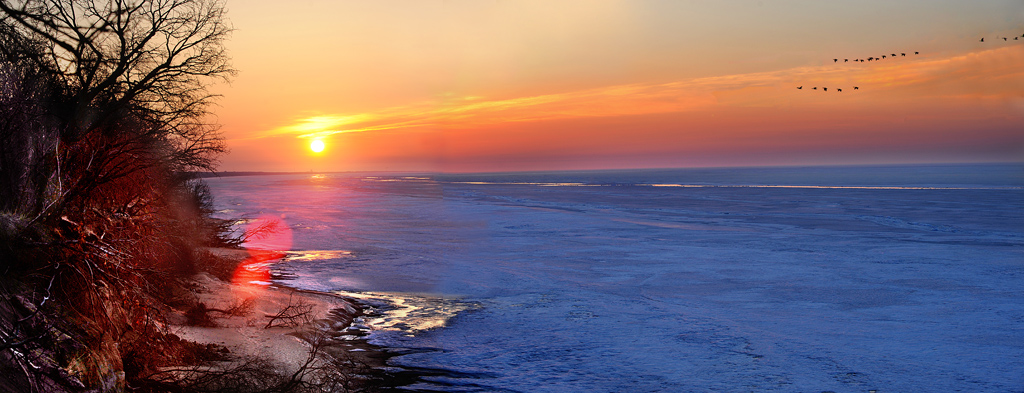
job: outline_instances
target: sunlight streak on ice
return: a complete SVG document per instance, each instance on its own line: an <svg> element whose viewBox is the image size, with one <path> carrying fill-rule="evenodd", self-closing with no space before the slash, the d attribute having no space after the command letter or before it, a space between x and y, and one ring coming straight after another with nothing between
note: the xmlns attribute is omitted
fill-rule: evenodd
<svg viewBox="0 0 1024 393"><path fill-rule="evenodd" d="M370 317L366 318L366 322L372 330L385 331L397 331L410 336L420 332L440 328L447 326L450 320L462 312L480 309L477 303L466 302L434 296L399 293L353 292L337 291L338 295L357 299L373 308L375 312L369 312Z"/></svg>
<svg viewBox="0 0 1024 393"><path fill-rule="evenodd" d="M306 250L302 251L286 251L285 254L284 261L310 261L336 259L345 257L351 255L352 251L340 250Z"/></svg>

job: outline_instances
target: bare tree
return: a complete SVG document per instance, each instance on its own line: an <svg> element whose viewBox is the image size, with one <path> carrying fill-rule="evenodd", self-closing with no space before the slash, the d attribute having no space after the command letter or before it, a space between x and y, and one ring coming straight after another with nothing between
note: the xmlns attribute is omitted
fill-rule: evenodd
<svg viewBox="0 0 1024 393"><path fill-rule="evenodd" d="M223 44L231 30L224 18L223 0L0 0L0 175L0 259L6 276L22 280L10 293L32 293L30 308L10 310L22 328L45 312L69 317L48 319L29 334L3 335L0 350L10 352L32 346L57 352L65 342L84 347L105 340L127 346L146 343L145 336L159 324L161 306L155 296L164 287L174 284L168 268L193 255L187 237L194 235L175 195L188 191L179 173L214 168L218 154L226 150L216 125L206 121L212 97L206 87L209 81L233 75ZM39 363L29 359L17 364Z"/></svg>
<svg viewBox="0 0 1024 393"><path fill-rule="evenodd" d="M223 77L233 74L222 44L231 30L225 23L223 4L214 0L162 0L140 1L118 0L27 0L16 6L2 0L0 8L27 33L52 44L40 61L71 91L71 98L75 104L74 127L70 132L83 131L102 126L127 109L141 113L173 129L193 123L196 118L205 114L205 107L211 97L203 86L207 77Z"/></svg>
<svg viewBox="0 0 1024 393"><path fill-rule="evenodd" d="M91 192L96 186L156 165L162 165L173 171L210 170L225 147L216 126L205 121L212 96L205 87L209 79L224 79L233 74L223 44L231 30L224 18L224 5L218 0L0 0L0 14L15 33L44 44L6 57L30 62L63 90L63 107L53 112L60 122L59 139L49 146L55 152L49 162L58 188L49 193L58 197L45 204L40 213L52 216L70 200Z"/></svg>
<svg viewBox="0 0 1024 393"><path fill-rule="evenodd" d="M43 44L20 35L0 14L0 145L5 146L0 151L0 212L10 213L21 212L27 213L39 209L34 196L43 193L48 175L42 166L32 164L42 161L40 157L53 153L53 147L58 136L54 122L50 120L48 103L54 101L57 89L32 59L38 58L42 51Z"/></svg>

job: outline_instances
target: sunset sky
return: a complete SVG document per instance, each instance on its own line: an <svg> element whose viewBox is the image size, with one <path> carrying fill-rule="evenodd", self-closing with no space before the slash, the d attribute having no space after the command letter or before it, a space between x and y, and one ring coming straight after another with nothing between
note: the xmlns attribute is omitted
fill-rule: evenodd
<svg viewBox="0 0 1024 393"><path fill-rule="evenodd" d="M537 0L296 1L228 0L229 17L236 30L227 45L239 76L211 90L223 96L213 108L231 151L219 169L227 171L352 171L375 170L456 172L663 167L1024 161L1024 1L809 1ZM325 143L323 152L312 152L309 144L318 139ZM880 61L854 61L885 55Z"/></svg>

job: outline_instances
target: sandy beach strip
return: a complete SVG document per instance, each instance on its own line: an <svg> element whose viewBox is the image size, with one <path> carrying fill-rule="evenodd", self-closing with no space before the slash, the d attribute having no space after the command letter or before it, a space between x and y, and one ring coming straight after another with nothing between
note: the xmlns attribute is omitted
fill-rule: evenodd
<svg viewBox="0 0 1024 393"><path fill-rule="evenodd" d="M363 314L363 307L355 300L333 294L302 290L271 284L254 284L235 280L227 281L216 276L224 277L226 269L236 269L252 260L254 252L246 250L226 249L212 249L208 251L215 256L216 264L208 269L218 274L202 271L193 277L193 290L198 302L204 305L212 323L197 325L188 323L190 317L179 311L168 316L169 331L184 340L227 348L231 358L259 358L269 362L282 374L290 374L304 365L311 351L310 334L322 334L323 350L331 355L344 357L375 369L385 368L388 354L380 348L370 344L361 338L367 330L353 325L352 321ZM256 251L257 260L266 261L274 253Z"/></svg>

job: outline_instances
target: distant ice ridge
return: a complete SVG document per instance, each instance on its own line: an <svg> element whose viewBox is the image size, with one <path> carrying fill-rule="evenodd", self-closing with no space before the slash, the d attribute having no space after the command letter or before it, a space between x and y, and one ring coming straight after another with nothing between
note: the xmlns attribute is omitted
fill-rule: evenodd
<svg viewBox="0 0 1024 393"><path fill-rule="evenodd" d="M1019 190L1024 189L1024 187L1015 187L1011 186L997 187L918 187L896 186L825 186L803 185L761 185L757 184L739 185L716 185L694 184L637 184L637 186L666 187L701 188L775 188L798 189L847 189L870 190Z"/></svg>
<svg viewBox="0 0 1024 393"><path fill-rule="evenodd" d="M703 188L773 188L796 189L845 189L868 190L1024 190L1024 186L991 186L987 187L981 186L968 187L930 186L837 186L803 185L755 184L689 184L667 183L634 183L630 184L614 183L607 184L593 183L563 182L496 182L474 181L450 181L442 183L457 185L520 185L546 187L615 187L619 186L652 187ZM404 178L365 177L363 181L380 182L396 182L405 181ZM430 181L430 178L414 178L418 180Z"/></svg>

